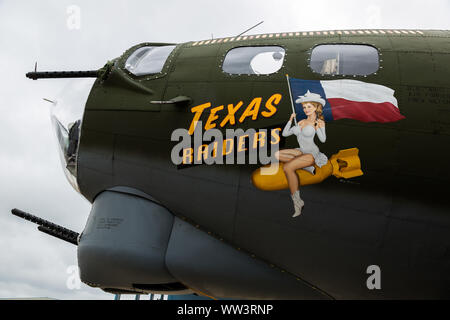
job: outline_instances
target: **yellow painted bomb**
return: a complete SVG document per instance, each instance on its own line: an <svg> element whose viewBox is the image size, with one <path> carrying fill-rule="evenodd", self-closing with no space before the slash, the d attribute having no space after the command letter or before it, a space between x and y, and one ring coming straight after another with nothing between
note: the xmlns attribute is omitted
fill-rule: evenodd
<svg viewBox="0 0 450 320"><path fill-rule="evenodd" d="M221 120L217 113L225 108L225 105L218 106L211 109L209 116L204 126L205 131L213 128L226 126L227 124L234 126L238 120L239 124L245 121L245 119L250 118L254 121L257 120L259 115L266 118L270 118L278 111L277 106L281 101L282 95L278 93L275 93L263 104L263 98L259 97L255 97L246 107L243 113L239 117L235 114L243 107L244 103L242 100L235 104L229 104L226 106L227 114ZM191 108L191 112L195 114L189 128L189 134L192 135L204 111L212 107L212 103L208 102ZM260 108L264 105L263 109Z"/></svg>
<svg viewBox="0 0 450 320"><path fill-rule="evenodd" d="M295 170L301 186L303 186L320 183L332 175L338 178L348 179L364 175L361 169L361 162L359 156L359 152L358 148L352 148L348 149L342 150L332 156L325 165L321 167L315 166L315 173L313 174L303 169ZM282 190L288 188L288 183L285 175L283 171L283 163L280 163L277 169L270 174L262 174L261 168L254 171L252 175L252 182L255 187L261 190L268 191ZM271 166L267 165L262 168L268 168Z"/></svg>

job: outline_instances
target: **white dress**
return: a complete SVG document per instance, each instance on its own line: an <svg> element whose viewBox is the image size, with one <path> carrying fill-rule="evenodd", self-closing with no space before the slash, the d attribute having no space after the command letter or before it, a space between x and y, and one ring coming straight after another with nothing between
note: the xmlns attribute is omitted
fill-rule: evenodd
<svg viewBox="0 0 450 320"><path fill-rule="evenodd" d="M282 133L283 136L286 137L292 135L296 135L300 148L296 148L305 154L311 154L315 160L315 164L319 167L321 167L327 163L328 159L326 155L322 153L314 142L314 137L316 133L319 139L323 144L326 140L325 127L315 129L313 125L308 125L301 129L298 125L292 126L292 121L288 121ZM314 174L314 166L302 168Z"/></svg>

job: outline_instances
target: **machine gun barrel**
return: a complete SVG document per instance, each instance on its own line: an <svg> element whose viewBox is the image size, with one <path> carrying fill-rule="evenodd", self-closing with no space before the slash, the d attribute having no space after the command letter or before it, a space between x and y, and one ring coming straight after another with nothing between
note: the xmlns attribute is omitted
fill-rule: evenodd
<svg viewBox="0 0 450 320"><path fill-rule="evenodd" d="M67 233L60 231L59 231L42 226L38 226L38 230L42 232L47 234L65 241L71 243L75 245L78 245L78 239L77 241L78 233L75 233L76 235L77 236L73 235L68 236Z"/></svg>
<svg viewBox="0 0 450 320"><path fill-rule="evenodd" d="M46 79L55 78L96 78L100 75L98 70L92 70L88 71L60 71L38 72L37 71L31 72L27 72L26 77L34 80L46 78Z"/></svg>
<svg viewBox="0 0 450 320"><path fill-rule="evenodd" d="M78 233L58 225L46 220L17 209L12 209L11 212L12 214L29 221L39 225L38 230L45 233L60 239L76 245L78 244L78 239L79 235Z"/></svg>

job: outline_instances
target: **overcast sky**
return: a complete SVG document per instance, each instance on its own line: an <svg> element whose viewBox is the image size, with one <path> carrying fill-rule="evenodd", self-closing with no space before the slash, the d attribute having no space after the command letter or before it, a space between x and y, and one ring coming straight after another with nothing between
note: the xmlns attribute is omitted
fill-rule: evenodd
<svg viewBox="0 0 450 320"><path fill-rule="evenodd" d="M450 29L450 0L409 1L397 0L282 1L246 0L230 1L196 0L182 1L127 1L101 0L90 1L42 0L38 1L0 0L0 258L0 298L15 297L49 297L61 299L112 299L113 296L81 284L79 289L68 286L70 268L77 265L76 247L37 231L36 226L11 215L10 210L16 207L57 223L78 232L82 232L90 210L90 204L71 188L63 173L49 117L48 105L42 98L56 99L68 80L48 80L32 81L25 78L25 73L33 69L36 60L39 64L39 70L88 70L100 68L108 60L120 55L128 48L140 42L183 42L236 35L260 21L265 22L248 34L291 31L382 28L417 29ZM74 29L74 14L80 9L80 29Z"/></svg>

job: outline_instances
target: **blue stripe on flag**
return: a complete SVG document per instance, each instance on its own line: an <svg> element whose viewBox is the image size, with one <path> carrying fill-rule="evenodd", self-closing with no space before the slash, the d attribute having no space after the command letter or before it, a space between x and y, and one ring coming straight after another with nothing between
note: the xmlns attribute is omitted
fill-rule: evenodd
<svg viewBox="0 0 450 320"><path fill-rule="evenodd" d="M327 99L323 88L320 81L314 80L305 80L293 78L289 78L293 100L295 108L296 116L297 121L308 118L303 111L303 105L295 103L299 96L305 95L308 90L312 93L320 94L322 98L325 98L326 103L323 109L323 114L326 122L333 120L331 109L331 107Z"/></svg>

